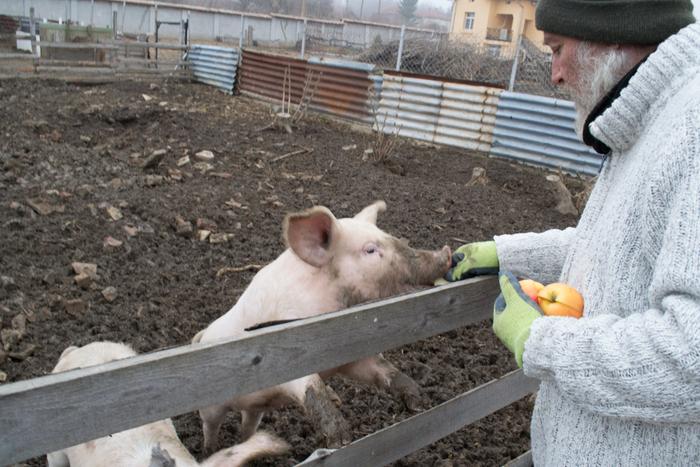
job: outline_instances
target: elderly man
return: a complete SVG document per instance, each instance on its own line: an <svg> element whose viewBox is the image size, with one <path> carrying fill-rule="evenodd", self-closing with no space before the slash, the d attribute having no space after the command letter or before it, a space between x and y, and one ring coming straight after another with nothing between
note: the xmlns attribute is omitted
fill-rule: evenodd
<svg viewBox="0 0 700 467"><path fill-rule="evenodd" d="M598 180L576 228L499 236L492 241L467 244L457 249L447 280L455 280L500 270L501 295L495 304L493 329L528 376L542 380L530 427L534 465L659 466L700 465L700 24L694 22L690 0L539 0L535 20L552 52L552 80L570 91L578 108L577 128L584 141L605 156ZM576 287L585 297L584 318L542 317L540 308L523 294L513 274L547 283L559 281Z"/></svg>

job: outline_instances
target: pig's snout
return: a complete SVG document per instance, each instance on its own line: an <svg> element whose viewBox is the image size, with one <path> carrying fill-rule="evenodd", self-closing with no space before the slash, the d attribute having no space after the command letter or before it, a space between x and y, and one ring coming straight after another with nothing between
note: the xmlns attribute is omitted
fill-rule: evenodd
<svg viewBox="0 0 700 467"><path fill-rule="evenodd" d="M450 247L446 245L441 249L440 254L443 261L446 265L444 272L445 273L448 271L452 264L452 252Z"/></svg>
<svg viewBox="0 0 700 467"><path fill-rule="evenodd" d="M414 270L416 274L416 283L423 285L433 285L435 280L444 276L451 266L451 250L448 246L444 246L441 250L432 251L424 250L420 250L416 252L416 262Z"/></svg>

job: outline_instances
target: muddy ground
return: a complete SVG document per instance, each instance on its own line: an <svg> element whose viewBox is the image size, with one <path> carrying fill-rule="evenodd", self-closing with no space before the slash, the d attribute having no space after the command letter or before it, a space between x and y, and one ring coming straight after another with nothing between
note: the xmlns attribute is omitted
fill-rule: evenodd
<svg viewBox="0 0 700 467"><path fill-rule="evenodd" d="M64 347L100 340L125 341L141 353L188 343L192 336L231 307L256 271L216 273L223 269L268 263L282 251L281 222L285 213L318 204L326 205L338 216L350 216L375 199L385 199L389 209L380 217L379 225L395 235L409 238L413 246L429 248L491 238L494 234L572 226L578 219L554 211L556 200L542 170L515 165L464 150L420 144L402 138L387 162L377 163L364 151L372 147L372 135L318 116L308 115L290 134L280 129L259 130L271 123L269 105L240 96L229 96L204 85L176 82L125 81L100 85L79 85L53 80L0 80L0 218L2 222L0 248L0 316L5 348L11 353L0 365L9 382L48 374ZM489 322L485 322L386 352L388 358L422 385L422 406L430 407L515 369L513 359L492 334ZM530 404L527 398L393 464L404 466L449 465L498 466L528 449ZM355 439L412 415L402 405L384 392L334 378L331 383L340 396ZM259 462L255 465L293 465L324 443L298 409L292 408L265 415L261 426L280 435L293 445L293 452L285 458ZM199 457L202 434L197 414L184 414L174 419L184 443ZM73 261L97 264L97 278L76 284ZM208 241L200 241L182 229L199 222L214 233ZM231 416L224 426L223 444L237 441L238 417ZM486 169L488 184L466 186L476 165ZM204 149L213 152L213 160L199 163L193 156ZM574 195L584 188L580 179L566 179ZM276 157L302 149L309 150L274 162ZM45 465L44 457L28 461L29 465ZM164 149L159 162L151 155Z"/></svg>

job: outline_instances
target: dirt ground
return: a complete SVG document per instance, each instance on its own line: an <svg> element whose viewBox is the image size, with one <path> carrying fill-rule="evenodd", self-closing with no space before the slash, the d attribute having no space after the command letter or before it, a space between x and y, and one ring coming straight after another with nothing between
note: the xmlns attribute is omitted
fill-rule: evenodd
<svg viewBox="0 0 700 467"><path fill-rule="evenodd" d="M23 79L0 81L0 194L0 269L0 320L7 357L0 360L0 368L10 382L49 374L63 348L99 340L125 341L141 353L188 343L192 336L232 306L256 271L217 273L223 268L267 263L282 252L281 223L285 213L318 204L326 205L339 217L351 216L375 199L385 199L389 209L379 218L379 225L392 234L408 238L414 247L433 248L489 238L496 234L573 226L577 217L557 213L546 171L508 163L459 149L426 145L402 139L386 164L362 159L372 145L372 134L311 114L289 134L282 129L259 131L270 122L269 104L238 96L229 96L204 85L176 82L125 81L98 86ZM426 409L515 369L512 357L492 334L488 321L384 353L390 360L422 385L422 404ZM527 398L393 464L397 466L497 466L528 450L530 403ZM386 393L339 379L330 381L344 402L343 409L356 439L412 415ZM285 458L262 461L254 465L294 465L324 443L298 409L290 408L265 415L261 427L277 433L293 445L293 452ZM177 429L187 447L199 458L202 435L199 417L193 413L174 417ZM97 279L76 284L72 262L96 263ZM231 416L224 426L222 446L237 442L238 417ZM200 241L183 229L198 222L213 232L212 241ZM485 168L489 182L484 185L465 186L476 166ZM193 156L204 149L213 152L214 160L199 163ZM574 195L583 189L583 181L571 177L566 181ZM311 150L274 162L277 156L305 148ZM28 461L29 466L45 465L45 457Z"/></svg>

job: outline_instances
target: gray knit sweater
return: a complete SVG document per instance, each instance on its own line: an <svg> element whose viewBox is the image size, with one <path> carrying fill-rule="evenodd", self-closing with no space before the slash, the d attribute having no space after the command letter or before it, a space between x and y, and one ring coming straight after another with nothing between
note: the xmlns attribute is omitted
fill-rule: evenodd
<svg viewBox="0 0 700 467"><path fill-rule="evenodd" d="M592 134L613 149L576 228L495 237L501 268L543 282L565 281L578 289L585 297L585 316L580 320L547 317L535 320L526 343L523 362L526 375L542 380L532 419L531 435L534 460L536 466L700 466L700 23L694 23L665 41L643 64L616 101L590 125Z"/></svg>

